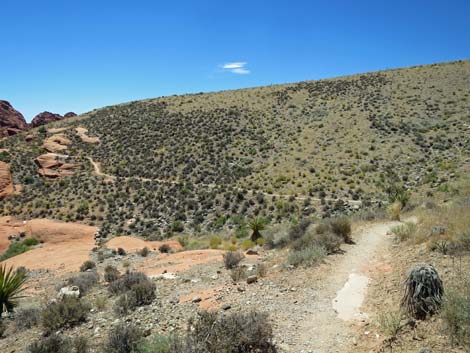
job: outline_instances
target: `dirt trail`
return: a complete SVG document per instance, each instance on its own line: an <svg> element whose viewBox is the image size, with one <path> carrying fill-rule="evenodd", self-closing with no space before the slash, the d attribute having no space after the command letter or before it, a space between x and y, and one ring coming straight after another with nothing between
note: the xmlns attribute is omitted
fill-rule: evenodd
<svg viewBox="0 0 470 353"><path fill-rule="evenodd" d="M387 222L371 225L359 231L356 237L356 245L348 246L346 253L335 258L327 271L324 271L310 292L292 306L289 319L279 324L277 328L281 332L290 332L290 336L284 343L286 351L294 353L325 353L338 352L343 353L350 352L356 338L358 326L367 320L367 313L361 313L360 308L363 298L357 296L357 290L362 291L359 295L366 296L368 274L373 268L374 261L377 261L379 255L387 250L391 237L386 234L392 226L399 224L399 222ZM346 298L343 304L344 313L338 313L333 306L338 307L337 299L341 300L341 296ZM343 320L337 316L346 317L355 310L354 305L358 305L357 311L350 320ZM362 282L353 283L357 278ZM349 295L343 296L350 290ZM339 296L338 291L342 291Z"/></svg>

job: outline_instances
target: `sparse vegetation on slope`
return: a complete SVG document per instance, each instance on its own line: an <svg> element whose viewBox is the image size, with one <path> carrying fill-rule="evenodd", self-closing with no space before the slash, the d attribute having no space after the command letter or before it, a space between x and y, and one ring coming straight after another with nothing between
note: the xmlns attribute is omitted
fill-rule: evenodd
<svg viewBox="0 0 470 353"><path fill-rule="evenodd" d="M78 165L74 175L50 182L38 175L34 159L44 153L43 142L50 134L44 129L33 130L34 138L26 143L22 134L0 141L0 148L8 150L14 181L24 187L22 193L0 202L2 213L30 217L46 217L71 221L83 221L103 226L100 235L119 234L134 234L157 239L175 232L212 229L233 224L232 220L240 214L250 219L266 217L276 221L313 214L329 216L352 211L347 200L361 200L364 208L373 202L396 200L405 208L410 193L432 193L463 173L468 166L465 160L470 145L466 131L470 100L468 89L470 60L380 72L326 80L225 92L167 97L103 108L80 117L52 124L67 129L62 132L71 142L67 150L67 163ZM77 127L87 129L90 136L100 138L96 143L84 142L76 132ZM97 175L89 159L100 164L103 175Z"/></svg>

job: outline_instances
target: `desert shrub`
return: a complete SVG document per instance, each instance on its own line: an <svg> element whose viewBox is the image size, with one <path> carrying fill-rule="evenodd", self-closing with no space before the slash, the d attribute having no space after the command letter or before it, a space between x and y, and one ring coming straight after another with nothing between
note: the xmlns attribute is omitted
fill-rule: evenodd
<svg viewBox="0 0 470 353"><path fill-rule="evenodd" d="M313 222L309 219L302 219L296 224L292 225L288 232L289 238L292 241L299 239L304 236L308 228L312 223Z"/></svg>
<svg viewBox="0 0 470 353"><path fill-rule="evenodd" d="M0 320L0 338L3 338L5 333L7 329L7 323L2 320Z"/></svg>
<svg viewBox="0 0 470 353"><path fill-rule="evenodd" d="M246 277L246 271L244 267L235 267L230 271L230 275L231 279L235 282L239 282L241 280Z"/></svg>
<svg viewBox="0 0 470 353"><path fill-rule="evenodd" d="M353 242L351 236L351 224L350 220L344 217L340 217L342 218L337 218L330 220L330 226L333 233L343 238L344 242L348 244L354 243Z"/></svg>
<svg viewBox="0 0 470 353"><path fill-rule="evenodd" d="M110 284L109 289L112 294L122 294L115 303L114 310L116 314L125 314L139 306L151 304L154 299L156 298L155 285L146 275L140 272L129 272Z"/></svg>
<svg viewBox="0 0 470 353"><path fill-rule="evenodd" d="M42 338L34 342L28 346L27 351L29 353L71 353L71 341L68 337L63 337L57 334L51 334L50 336Z"/></svg>
<svg viewBox="0 0 470 353"><path fill-rule="evenodd" d="M130 290L138 284L143 283L151 283L153 286L153 283L144 273L140 272L128 272L115 281L109 284L109 291L113 294L121 294L126 292Z"/></svg>
<svg viewBox="0 0 470 353"><path fill-rule="evenodd" d="M443 284L435 268L430 265L416 265L410 272L405 282L405 289L401 304L403 308L407 311L410 316L419 319L425 319L427 315L431 315L437 312L441 306L444 293Z"/></svg>
<svg viewBox="0 0 470 353"><path fill-rule="evenodd" d="M103 296L97 296L95 300L95 307L99 310L101 311L106 308L107 302L107 297Z"/></svg>
<svg viewBox="0 0 470 353"><path fill-rule="evenodd" d="M16 311L14 319L16 330L22 330L29 329L36 326L40 324L41 318L41 310L38 308L25 308Z"/></svg>
<svg viewBox="0 0 470 353"><path fill-rule="evenodd" d="M159 251L162 253L169 253L171 252L171 248L170 245L166 244L162 244L159 248Z"/></svg>
<svg viewBox="0 0 470 353"><path fill-rule="evenodd" d="M167 336L163 335L155 335L151 337L140 342L136 351L140 353L162 353L183 352L180 350L175 350L180 345L176 342L179 342L179 337L174 336L170 335Z"/></svg>
<svg viewBox="0 0 470 353"><path fill-rule="evenodd" d="M442 311L442 317L445 323L448 332L451 338L453 344L458 343L469 349L470 347L470 278L467 276L455 286L447 291L444 301Z"/></svg>
<svg viewBox="0 0 470 353"><path fill-rule="evenodd" d="M268 271L267 267L264 263L260 263L257 265L256 272L258 277L263 278L261 277L266 277Z"/></svg>
<svg viewBox="0 0 470 353"><path fill-rule="evenodd" d="M150 252L149 248L147 247L142 248L139 252L138 252L140 256L145 257L147 257Z"/></svg>
<svg viewBox="0 0 470 353"><path fill-rule="evenodd" d="M402 319L402 311L397 311L395 312L386 312L379 315L378 321L381 329L385 335L391 338L395 338L403 327L401 323Z"/></svg>
<svg viewBox="0 0 470 353"><path fill-rule="evenodd" d="M14 271L12 266L8 270L6 265L0 265L0 321L2 315L4 311L11 312L17 305L17 300L21 298L21 294L25 289L24 285L27 279L26 273Z"/></svg>
<svg viewBox="0 0 470 353"><path fill-rule="evenodd" d="M241 262L244 257L244 256L241 252L235 251L227 251L223 256L224 264L226 269L232 269L236 267Z"/></svg>
<svg viewBox="0 0 470 353"><path fill-rule="evenodd" d="M180 221L174 221L171 226L171 230L179 233L184 231L184 223L183 223Z"/></svg>
<svg viewBox="0 0 470 353"><path fill-rule="evenodd" d="M458 248L462 250L467 252L470 251L470 230L466 230L457 236L457 241L456 241Z"/></svg>
<svg viewBox="0 0 470 353"><path fill-rule="evenodd" d="M104 270L104 278L106 282L110 283L115 281L120 277L120 273L117 269L117 268L111 265L107 265Z"/></svg>
<svg viewBox="0 0 470 353"><path fill-rule="evenodd" d="M39 244L39 240L33 237L32 238L28 238L23 240L23 244L27 246L34 246L38 244Z"/></svg>
<svg viewBox="0 0 470 353"><path fill-rule="evenodd" d="M133 325L119 324L111 329L108 334L108 338L104 348L105 351L111 353L132 353L136 351L143 336L142 331Z"/></svg>
<svg viewBox="0 0 470 353"><path fill-rule="evenodd" d="M417 227L415 223L410 222L404 223L406 224L396 226L391 228L391 232L396 235L399 240L401 241L405 241L409 239L416 231Z"/></svg>
<svg viewBox="0 0 470 353"><path fill-rule="evenodd" d="M53 302L48 304L42 311L42 323L46 332L52 332L61 328L75 326L86 321L90 308L90 306L77 298L65 297L62 301Z"/></svg>
<svg viewBox="0 0 470 353"><path fill-rule="evenodd" d="M255 245L255 243L250 239L247 239L243 240L243 241L241 245L242 250L247 250L254 247Z"/></svg>
<svg viewBox="0 0 470 353"><path fill-rule="evenodd" d="M330 224L324 221L320 223L315 227L315 232L318 234L322 234L328 232L332 231L331 230Z"/></svg>
<svg viewBox="0 0 470 353"><path fill-rule="evenodd" d="M387 207L387 212L391 220L399 221L400 219L400 215L402 208L402 206L400 202L394 202Z"/></svg>
<svg viewBox="0 0 470 353"><path fill-rule="evenodd" d="M189 323L186 335L179 344L177 350L173 346L170 352L174 353L178 352L183 353L231 353L235 352L240 353L260 352L267 353L276 353L276 348L273 342L273 333L271 325L268 320L268 314L253 311L248 313L236 313L224 316L220 316L216 313L212 312L202 312L197 321L191 320Z"/></svg>
<svg viewBox="0 0 470 353"><path fill-rule="evenodd" d="M12 257L16 256L25 252L31 249L31 247L27 245L24 244L24 242L15 242L10 244L8 248L0 257L0 262L4 261Z"/></svg>
<svg viewBox="0 0 470 353"><path fill-rule="evenodd" d="M325 248L313 245L309 247L301 250L295 250L290 252L288 256L288 264L296 267L301 265L308 266L312 266L320 263L327 254Z"/></svg>
<svg viewBox="0 0 470 353"><path fill-rule="evenodd" d="M80 266L80 271L83 272L96 268L96 264L93 261L87 260Z"/></svg>
<svg viewBox="0 0 470 353"><path fill-rule="evenodd" d="M85 272L81 273L74 277L68 279L67 284L70 286L77 286L80 290L80 295L84 295L87 292L93 287L97 284L99 283L99 274L95 271L88 271L90 272Z"/></svg>
<svg viewBox="0 0 470 353"><path fill-rule="evenodd" d="M329 255L337 253L341 251L340 246L342 242L341 238L335 234L331 233L322 233L320 234L316 234L314 237L313 242L316 246L324 248L327 254Z"/></svg>
<svg viewBox="0 0 470 353"><path fill-rule="evenodd" d="M132 311L137 307L138 307L137 302L137 300L134 292L133 291L129 291L125 293L121 295L120 295L114 304L113 309L114 313L119 316L128 314Z"/></svg>
<svg viewBox="0 0 470 353"><path fill-rule="evenodd" d="M117 250L117 254L121 256L125 256L127 254L125 250L122 248L118 248Z"/></svg>
<svg viewBox="0 0 470 353"><path fill-rule="evenodd" d="M217 249L222 243L222 239L218 236L213 236L210 238L209 245L211 249Z"/></svg>

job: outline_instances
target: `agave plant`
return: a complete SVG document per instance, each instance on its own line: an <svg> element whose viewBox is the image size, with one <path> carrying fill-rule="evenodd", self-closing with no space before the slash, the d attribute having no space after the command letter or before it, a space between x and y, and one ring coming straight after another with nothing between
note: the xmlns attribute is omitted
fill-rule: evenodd
<svg viewBox="0 0 470 353"><path fill-rule="evenodd" d="M24 285L27 279L26 271L14 271L12 266L8 270L6 265L1 265L0 268L0 318L4 312L11 312L17 304L17 300L23 297L20 295L25 289Z"/></svg>
<svg viewBox="0 0 470 353"><path fill-rule="evenodd" d="M444 292L443 284L435 268L431 265L418 265L411 270L405 282L405 291L402 300L402 307L405 308L410 315L417 319L425 319L427 315L431 315L438 311L442 303Z"/></svg>
<svg viewBox="0 0 470 353"><path fill-rule="evenodd" d="M264 230L266 225L266 221L264 219L257 217L252 220L249 225L251 230L252 230L251 240L255 242L260 238L262 238L262 236L260 232Z"/></svg>

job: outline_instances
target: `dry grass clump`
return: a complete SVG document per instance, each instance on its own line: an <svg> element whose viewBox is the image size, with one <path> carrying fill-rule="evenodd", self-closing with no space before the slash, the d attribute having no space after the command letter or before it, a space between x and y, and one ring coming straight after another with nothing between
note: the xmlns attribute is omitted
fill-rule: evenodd
<svg viewBox="0 0 470 353"><path fill-rule="evenodd" d="M232 269L238 266L239 263L243 260L244 256L241 252L237 251L228 251L223 255L224 265L226 269Z"/></svg>
<svg viewBox="0 0 470 353"><path fill-rule="evenodd" d="M396 235L400 242L401 241L405 241L410 239L415 233L417 229L417 225L415 223L411 222L406 222L405 224L399 225L391 228L391 232L395 235Z"/></svg>
<svg viewBox="0 0 470 353"><path fill-rule="evenodd" d="M89 344L88 339L82 336L79 336L73 339L68 337L65 337L55 333L54 333L47 337L41 338L29 345L27 349L27 353L85 353L89 352Z"/></svg>
<svg viewBox="0 0 470 353"><path fill-rule="evenodd" d="M61 328L68 327L72 327L84 322L87 320L88 314L91 307L80 299L69 297L65 297L61 301L49 303L43 310L42 315L42 324L47 334L48 333L53 332Z"/></svg>

